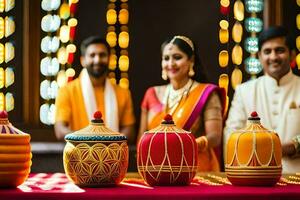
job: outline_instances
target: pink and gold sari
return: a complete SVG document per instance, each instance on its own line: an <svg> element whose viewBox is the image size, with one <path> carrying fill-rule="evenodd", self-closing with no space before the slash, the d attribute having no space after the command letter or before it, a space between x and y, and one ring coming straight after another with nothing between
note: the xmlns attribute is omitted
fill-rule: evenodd
<svg viewBox="0 0 300 200"><path fill-rule="evenodd" d="M173 120L177 126L190 131L197 137L204 135L202 113L208 99L213 92L217 92L221 98L222 106L224 109L225 95L223 90L214 85L210 84L199 84L191 90L189 94L184 101L179 102L177 108L173 114ZM146 109L148 114L148 130L152 129L159 125L162 121L166 113L164 104L159 96L157 92L157 88L153 87L148 89L144 97L142 104L142 109ZM221 159L221 147L213 149L209 148L205 151L198 153L198 171L220 171L220 167L219 163ZM161 89L166 86L157 86ZM217 155L220 159L218 161Z"/></svg>

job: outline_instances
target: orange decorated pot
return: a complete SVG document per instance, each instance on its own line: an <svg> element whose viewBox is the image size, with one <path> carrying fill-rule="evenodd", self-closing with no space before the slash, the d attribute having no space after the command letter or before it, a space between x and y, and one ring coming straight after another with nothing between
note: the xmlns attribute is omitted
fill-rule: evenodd
<svg viewBox="0 0 300 200"><path fill-rule="evenodd" d="M248 119L247 128L233 132L228 140L225 163L225 170L227 177L233 185L252 185L256 186L273 185L280 179L282 172L282 166L281 162L282 154L281 143L278 135L274 132L268 130L261 125L260 120L256 112L254 111Z"/></svg>
<svg viewBox="0 0 300 200"><path fill-rule="evenodd" d="M137 155L137 164L139 173L149 185L189 185L196 173L197 167L197 155L198 151L196 142L193 134L177 127L174 123L171 115L167 115L161 125L144 133L138 144Z"/></svg>
<svg viewBox="0 0 300 200"><path fill-rule="evenodd" d="M102 114L98 111L94 115L94 119L91 121L90 125L85 128L65 136L67 143L64 149L64 153L63 158L65 171L68 178L77 185L84 187L91 187L112 186L120 183L126 174L128 165L128 148L126 136L117 132L114 132L105 126L102 119L101 120Z"/></svg>
<svg viewBox="0 0 300 200"><path fill-rule="evenodd" d="M10 123L8 119L8 115L6 111L1 111L0 114L0 187L16 187L24 182L27 178L30 172L32 154L31 153L30 139L30 135L22 132L16 128Z"/></svg>

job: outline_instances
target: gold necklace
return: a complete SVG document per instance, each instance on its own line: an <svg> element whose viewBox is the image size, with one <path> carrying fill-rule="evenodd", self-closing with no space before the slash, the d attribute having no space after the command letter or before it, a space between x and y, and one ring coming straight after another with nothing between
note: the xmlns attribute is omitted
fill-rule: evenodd
<svg viewBox="0 0 300 200"><path fill-rule="evenodd" d="M170 99L171 88L170 90L170 87L169 89L166 101L165 112L166 113L173 115L173 113L175 113L182 100L187 98L191 88L192 88L193 84L194 84L194 80L191 80L190 84L188 83L189 84L188 87L178 94L173 96L176 96L171 99ZM170 105L170 100L173 102ZM184 87L185 87L184 85L183 89Z"/></svg>

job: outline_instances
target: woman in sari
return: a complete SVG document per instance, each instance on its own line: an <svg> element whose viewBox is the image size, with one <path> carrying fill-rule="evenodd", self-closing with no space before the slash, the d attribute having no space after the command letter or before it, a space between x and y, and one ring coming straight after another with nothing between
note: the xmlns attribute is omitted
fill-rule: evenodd
<svg viewBox="0 0 300 200"><path fill-rule="evenodd" d="M156 127L160 124L166 114L171 114L176 125L186 130L190 131L195 135L198 148L198 171L220 171L220 166L214 149L220 146L222 138L222 118L224 94L218 87L212 84L207 84L201 83L193 79L199 72L199 81L205 82L206 78L200 65L200 61L193 43L188 37L182 36L174 36L173 38L166 41L162 45L162 78L165 80L169 79L170 83L166 85L150 87L146 92L141 107L141 117L139 133L139 138L146 131Z"/></svg>

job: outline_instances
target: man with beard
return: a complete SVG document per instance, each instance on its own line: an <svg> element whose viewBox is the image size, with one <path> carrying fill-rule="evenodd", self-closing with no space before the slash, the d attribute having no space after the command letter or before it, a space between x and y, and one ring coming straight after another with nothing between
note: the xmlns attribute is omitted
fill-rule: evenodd
<svg viewBox="0 0 300 200"><path fill-rule="evenodd" d="M234 131L245 127L248 118L251 112L256 111L261 119L262 126L270 130L275 130L278 134L281 140L283 160L282 159L283 168L283 172L294 173L300 171L300 82L300 78L292 73L290 66L292 43L286 31L283 27L271 27L260 34L258 44L259 49L258 56L264 71L264 75L254 80L249 81L240 85L236 89L224 130L224 142L225 148L230 134Z"/></svg>
<svg viewBox="0 0 300 200"><path fill-rule="evenodd" d="M91 36L83 41L81 45L81 54L80 61L83 68L78 78L62 87L60 89L56 99L56 108L55 131L57 139L63 139L66 134L86 127L93 118L94 111L100 110L102 114L102 118L107 126L115 131L121 132L127 136L129 141L133 139L133 133L135 120L133 110L131 95L129 89L124 89L116 85L112 85L107 77L110 52L110 46L105 40L96 36Z"/></svg>

